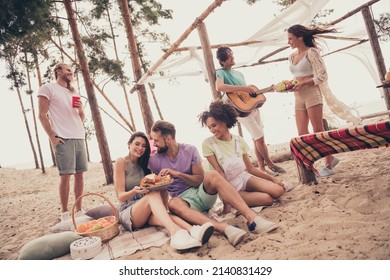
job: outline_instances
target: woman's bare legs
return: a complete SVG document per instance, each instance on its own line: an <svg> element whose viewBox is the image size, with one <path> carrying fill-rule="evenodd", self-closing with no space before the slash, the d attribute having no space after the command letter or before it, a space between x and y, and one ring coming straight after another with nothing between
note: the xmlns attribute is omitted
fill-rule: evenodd
<svg viewBox="0 0 390 280"><path fill-rule="evenodd" d="M151 225L163 226L168 230L171 236L175 234L175 233L182 228L176 224L169 215L161 197L160 193L152 191L147 194L142 198L135 203L132 208L132 222L134 227L138 228L144 226L147 222Z"/></svg>
<svg viewBox="0 0 390 280"><path fill-rule="evenodd" d="M308 118L309 118L313 128L314 133L321 132L325 131L323 123L323 106L324 105L321 104L314 106L307 109L308 114ZM332 163L333 157L334 156L330 155L325 157L326 164L329 169L333 169Z"/></svg>

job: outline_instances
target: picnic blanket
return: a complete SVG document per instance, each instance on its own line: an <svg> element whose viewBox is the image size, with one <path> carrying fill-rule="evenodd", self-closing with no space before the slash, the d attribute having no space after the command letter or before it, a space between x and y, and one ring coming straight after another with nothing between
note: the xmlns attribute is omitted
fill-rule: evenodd
<svg viewBox="0 0 390 280"><path fill-rule="evenodd" d="M120 234L102 245L103 247L101 252L91 260L111 260L126 256L132 255L139 250L143 250L152 247L160 247L170 240L170 236L168 231L165 228L156 226L149 226L132 232L124 230L122 226L120 226ZM226 214L221 214L223 206L222 201L218 198L213 208L208 211L208 216L220 222L235 218L241 214L234 209L233 209L232 213ZM64 256L55 258L59 260L71 260L71 253ZM265 207L260 206L251 208L254 212L259 213Z"/></svg>
<svg viewBox="0 0 390 280"><path fill-rule="evenodd" d="M133 232L123 230L121 226L119 235L115 237L111 240L107 242L102 245L103 247L99 254L92 259L94 260L111 260L130 255L134 254L137 250L143 250L150 247L160 247L166 243L170 239L168 231L166 229L159 227L150 226ZM58 258L56 258L62 260L70 260L72 255L68 254Z"/></svg>
<svg viewBox="0 0 390 280"><path fill-rule="evenodd" d="M334 130L311 134L304 135L291 139L290 144L291 151L297 163L308 170L313 171L314 169L314 162L323 157L328 155L364 149L377 148L383 146L387 146L390 142L390 120L381 122L348 128Z"/></svg>

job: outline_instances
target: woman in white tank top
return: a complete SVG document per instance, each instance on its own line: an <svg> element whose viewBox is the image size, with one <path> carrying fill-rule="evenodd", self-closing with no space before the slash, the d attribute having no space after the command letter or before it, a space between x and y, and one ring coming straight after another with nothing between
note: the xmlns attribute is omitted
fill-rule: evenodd
<svg viewBox="0 0 390 280"><path fill-rule="evenodd" d="M294 77L299 83L294 87L295 99L295 114L297 129L299 135L310 134L308 126L310 120L314 133L324 131L323 118L323 94L325 94L322 85L326 85L328 77L325 65L319 53L317 45L314 36L317 34L332 33L337 31L334 29L324 29L316 28L310 29L300 25L293 25L287 30L288 34L288 44L297 51L290 55L289 60L290 64L289 68ZM328 176L334 174L333 167L338 163L338 159L330 155L325 157L326 165L317 174L321 176Z"/></svg>

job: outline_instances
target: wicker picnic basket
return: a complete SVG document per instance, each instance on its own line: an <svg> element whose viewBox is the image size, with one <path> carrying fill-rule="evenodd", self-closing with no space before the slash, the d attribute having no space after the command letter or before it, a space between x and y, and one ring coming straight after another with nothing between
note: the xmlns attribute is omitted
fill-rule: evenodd
<svg viewBox="0 0 390 280"><path fill-rule="evenodd" d="M108 227L93 231L93 232L80 233L75 230L75 231L78 234L82 236L88 237L95 236L100 237L103 243L108 241L114 237L119 234L119 223L118 225L119 217L118 212L116 208L107 198L100 194L91 192L92 193L88 193L84 194L77 199L74 204L72 208L72 218L73 224L75 229L77 228L75 217L75 206L79 200L86 196L91 196L93 195L98 196L105 200L111 207L113 209L114 215L115 216L108 216L103 218L113 217L115 218L114 222L109 226Z"/></svg>

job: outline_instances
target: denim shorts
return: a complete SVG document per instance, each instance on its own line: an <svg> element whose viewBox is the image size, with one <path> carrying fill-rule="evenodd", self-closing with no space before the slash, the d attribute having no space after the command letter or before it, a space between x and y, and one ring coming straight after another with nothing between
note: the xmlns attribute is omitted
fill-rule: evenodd
<svg viewBox="0 0 390 280"><path fill-rule="evenodd" d="M204 191L203 184L198 187L199 188L192 187L187 190L180 195L178 196L182 199L189 203L191 208L195 209L202 212L206 212L213 207L217 199L218 194L212 195L208 194Z"/></svg>
<svg viewBox="0 0 390 280"><path fill-rule="evenodd" d="M134 229L132 223L132 208L135 203L144 196L140 194L137 194L132 198L121 204L118 208L119 218L119 222L123 227L125 230L129 231L133 231Z"/></svg>
<svg viewBox="0 0 390 280"><path fill-rule="evenodd" d="M60 142L56 145L55 150L56 161L59 172L60 175L67 174L73 174L83 172L88 170L87 164L87 160L85 143L85 139L62 139L65 143Z"/></svg>

